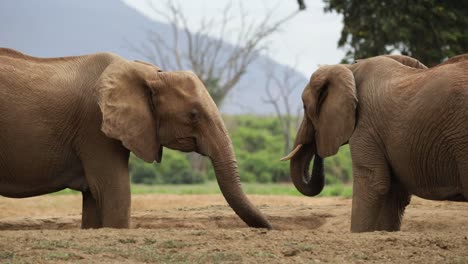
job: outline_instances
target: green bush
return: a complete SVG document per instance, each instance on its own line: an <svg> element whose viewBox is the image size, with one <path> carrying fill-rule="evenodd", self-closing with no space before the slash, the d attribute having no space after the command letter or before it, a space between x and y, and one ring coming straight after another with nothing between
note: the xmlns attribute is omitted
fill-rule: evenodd
<svg viewBox="0 0 468 264"><path fill-rule="evenodd" d="M230 131L238 159L240 172L242 180L248 182L286 182L290 181L289 168L289 162L281 162L279 159L283 156L284 142L279 122L277 118L273 117L235 116L230 119L231 128ZM352 179L352 170L349 146L346 145L341 148L337 155L325 159L325 164L326 184L349 183Z"/></svg>
<svg viewBox="0 0 468 264"><path fill-rule="evenodd" d="M152 163L154 164L146 163L139 159L132 154L130 158L130 174L133 183L154 184L162 184L166 183L171 184L186 184L201 183L205 181L204 175L192 171L190 164L184 153L168 149L164 149L163 160L160 164Z"/></svg>
<svg viewBox="0 0 468 264"><path fill-rule="evenodd" d="M325 159L325 166L326 182L327 184L344 183L348 183L352 182L352 162L350 152L349 145L345 145L340 148L339 152L335 156L329 157Z"/></svg>
<svg viewBox="0 0 468 264"><path fill-rule="evenodd" d="M241 180L248 182L258 182L262 183L273 182L283 182L289 180L289 169L288 164L279 160L283 155L284 143L278 118L270 117L240 116L236 116L235 121L235 125L230 126L230 132L238 160Z"/></svg>

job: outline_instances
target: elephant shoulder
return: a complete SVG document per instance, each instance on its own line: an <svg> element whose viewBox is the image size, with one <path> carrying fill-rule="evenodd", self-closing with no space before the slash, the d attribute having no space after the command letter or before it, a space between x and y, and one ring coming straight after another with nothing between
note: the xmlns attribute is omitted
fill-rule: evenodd
<svg viewBox="0 0 468 264"><path fill-rule="evenodd" d="M445 66L446 65L453 64L461 62L468 62L468 54L461 54L463 55L458 55L450 58L435 67Z"/></svg>
<svg viewBox="0 0 468 264"><path fill-rule="evenodd" d="M15 58L25 58L30 57L20 52L13 49L7 48L0 48L0 56Z"/></svg>
<svg viewBox="0 0 468 264"><path fill-rule="evenodd" d="M105 61L110 62L118 60L122 61L126 60L118 55L114 53L110 52L102 52L75 56L53 57L37 57L28 55L16 50L8 48L0 48L0 57L6 57L4 58L14 59L31 62L42 63L66 62L70 62L82 60L86 58L90 58L92 60L101 59L101 61Z"/></svg>

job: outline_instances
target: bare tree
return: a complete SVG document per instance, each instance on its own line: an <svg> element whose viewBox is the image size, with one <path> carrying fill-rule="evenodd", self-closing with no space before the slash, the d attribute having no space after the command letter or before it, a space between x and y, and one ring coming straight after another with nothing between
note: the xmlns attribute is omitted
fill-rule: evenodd
<svg viewBox="0 0 468 264"><path fill-rule="evenodd" d="M130 45L132 50L166 70L172 70L189 69L195 72L204 83L217 105L221 105L224 98L235 86L246 72L248 67L259 55L261 51L267 48L267 38L279 31L281 26L296 15L300 10L293 11L285 17L275 18L275 9L265 9L265 14L260 19L254 19L248 15L243 6L241 1L237 1L239 6L237 15L233 7L234 1L229 2L222 11L219 19L204 17L196 30L190 30L188 18L184 13L182 6L174 1L168 1L161 7L156 7L151 1L149 4L153 11L166 21L171 27L171 36L163 36L161 32L151 30L148 35L148 41L140 46ZM235 19L241 25L237 28L231 28ZM258 18L260 14L254 14ZM226 40L230 40L229 44Z"/></svg>
<svg viewBox="0 0 468 264"><path fill-rule="evenodd" d="M299 125L299 123L302 107L298 107L294 109L291 99L296 100L296 98L291 98L293 92L297 89L301 89L303 85L303 81L292 68L274 68L265 66L265 74L267 78L267 82L265 85L266 98L262 100L268 104L272 105L275 111L277 117L280 123L285 144L284 149L284 155L286 155L290 152L293 145L293 136Z"/></svg>

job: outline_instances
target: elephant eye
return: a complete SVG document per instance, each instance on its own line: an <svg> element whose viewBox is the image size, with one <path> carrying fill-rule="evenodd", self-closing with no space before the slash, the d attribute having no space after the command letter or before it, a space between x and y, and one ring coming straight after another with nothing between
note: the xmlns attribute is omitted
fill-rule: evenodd
<svg viewBox="0 0 468 264"><path fill-rule="evenodd" d="M194 108L194 109L191 110L189 114L191 122L192 121L196 121L199 114L199 111L198 110Z"/></svg>

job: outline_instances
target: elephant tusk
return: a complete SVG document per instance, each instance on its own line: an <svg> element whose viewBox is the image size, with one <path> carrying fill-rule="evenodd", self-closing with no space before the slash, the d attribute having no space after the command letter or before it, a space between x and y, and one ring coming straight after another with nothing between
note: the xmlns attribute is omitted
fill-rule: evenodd
<svg viewBox="0 0 468 264"><path fill-rule="evenodd" d="M298 145L286 156L280 159L282 161L286 161L291 159L300 149L300 148L304 145L300 144Z"/></svg>

